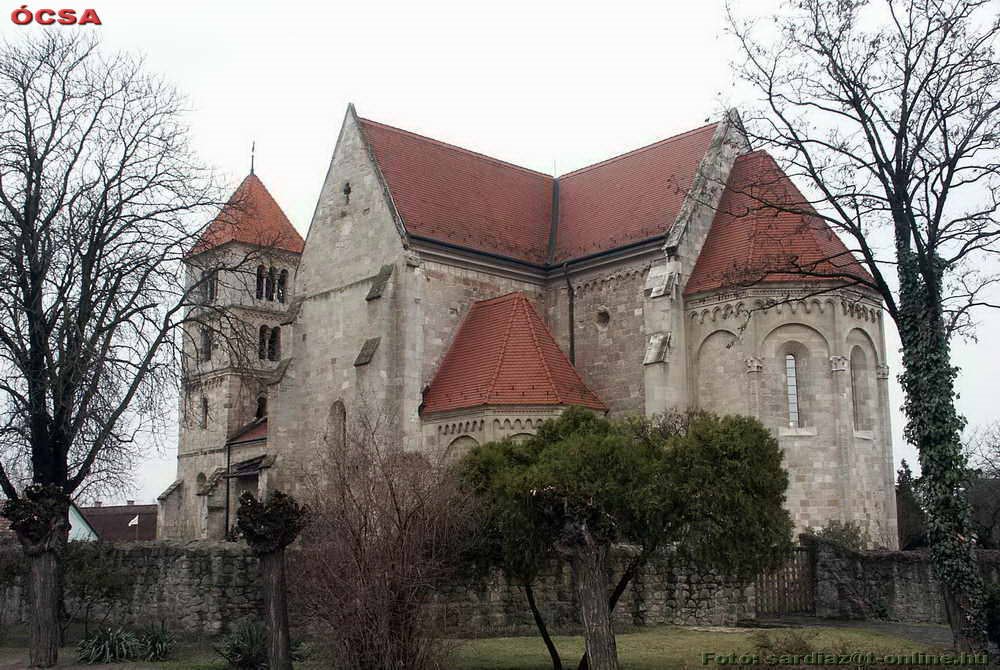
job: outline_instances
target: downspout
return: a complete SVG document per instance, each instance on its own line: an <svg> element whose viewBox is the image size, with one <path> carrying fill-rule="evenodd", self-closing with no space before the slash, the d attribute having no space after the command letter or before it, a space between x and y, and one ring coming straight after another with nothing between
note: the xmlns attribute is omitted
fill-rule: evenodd
<svg viewBox="0 0 1000 670"><path fill-rule="evenodd" d="M223 540L228 540L230 533L230 490L231 452L231 446L229 441L227 440L225 445L226 459L225 489L224 524L224 536Z"/></svg>
<svg viewBox="0 0 1000 670"><path fill-rule="evenodd" d="M575 295L568 271L567 265L564 261L563 268L564 278L567 286L568 304L569 340L569 357L571 364L575 365Z"/></svg>

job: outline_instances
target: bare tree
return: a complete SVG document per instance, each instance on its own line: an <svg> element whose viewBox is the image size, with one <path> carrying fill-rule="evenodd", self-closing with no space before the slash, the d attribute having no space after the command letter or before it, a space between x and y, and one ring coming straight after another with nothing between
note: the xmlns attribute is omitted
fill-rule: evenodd
<svg viewBox="0 0 1000 670"><path fill-rule="evenodd" d="M194 243L219 196L213 175L196 161L183 120L184 100L173 87L144 72L142 61L125 54L105 55L94 41L52 34L5 45L0 52L0 487L7 501L3 509L29 558L32 599L30 665L48 667L55 663L58 649L61 551L67 539L69 498L92 482L120 481L141 449L136 437L162 427L164 394L175 386L186 335L197 323L230 337L240 328L206 301L206 287L220 268L193 278L185 276L182 260L199 249Z"/></svg>
<svg viewBox="0 0 1000 670"><path fill-rule="evenodd" d="M950 339L956 333L972 336L976 308L998 306L990 296L1000 279L994 272L1000 232L997 214L1000 203L1000 69L995 50L1000 28L995 3L988 0L797 0L771 21L747 21L729 14L731 28L743 49L738 72L760 97L760 107L744 119L752 145L773 151L784 170L804 188L806 195L785 193L784 200L768 197L769 189L749 190L759 206L772 212L790 212L827 223L845 240L868 274L852 271L853 261L840 253L804 262L791 250L760 274L783 272L825 278L877 293L899 329L904 367L899 379L905 393L906 437L918 449L926 493L932 560L943 586L956 646L981 649L985 643L981 580L971 542L969 505L961 492L965 463L959 437L965 421L956 410Z"/></svg>
<svg viewBox="0 0 1000 670"><path fill-rule="evenodd" d="M438 667L444 650L428 608L436 590L458 571L462 546L474 530L468 508L471 499L460 492L457 480L445 463L432 463L424 454L404 451L390 441L396 432L388 415L361 402L343 432L338 424L327 434L322 451L310 464L311 477L306 480L306 497L313 514L310 526L304 531L292 580L299 613L331 643L335 663L364 670L404 668L415 670Z"/></svg>

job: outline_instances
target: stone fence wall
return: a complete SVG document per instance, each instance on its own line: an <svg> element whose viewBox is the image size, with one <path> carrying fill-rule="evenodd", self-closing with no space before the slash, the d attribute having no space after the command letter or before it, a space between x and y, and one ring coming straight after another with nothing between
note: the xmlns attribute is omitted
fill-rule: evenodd
<svg viewBox="0 0 1000 670"><path fill-rule="evenodd" d="M815 614L820 617L860 619L876 619L915 623L948 623L940 585L932 571L929 554L923 551L874 551L856 552L813 536L802 536L801 541L814 549L815 571ZM988 582L1000 583L1000 551L979 551L977 556L984 579Z"/></svg>
<svg viewBox="0 0 1000 670"><path fill-rule="evenodd" d="M188 633L217 634L242 617L261 614L261 603L256 559L246 547L237 543L156 541L115 545L115 560L135 578L127 603L112 613L110 620L129 625L163 622L168 628ZM680 624L733 625L739 619L754 617L754 589L716 575L699 573L662 557L649 563L636 577L616 607L616 622L622 625ZM431 608L451 634L483 636L534 631L534 626L522 589L497 573L487 580L468 580L450 585L435 598ZM550 565L535 585L535 599L554 632L578 629L578 608L570 569L562 562ZM0 583L0 625L25 622L28 605L25 590L20 579L6 585ZM0 547L0 560L21 560L19 547ZM612 568L615 581L624 565L624 556L615 556ZM294 571L295 551L288 552L289 569Z"/></svg>
<svg viewBox="0 0 1000 670"><path fill-rule="evenodd" d="M114 561L118 564L108 569L123 568L133 577L130 597L110 614L107 620L128 625L164 624L174 630L193 633L215 634L226 629L227 625L245 616L259 614L262 605L257 575L257 559L241 544L218 542L182 542L160 541L115 544ZM28 607L27 590L19 577L12 583L0 584L0 624L25 623ZM17 546L0 547L0 560L24 560ZM92 618L94 622L104 618L106 612L98 611ZM66 609L75 610L75 603L68 601Z"/></svg>

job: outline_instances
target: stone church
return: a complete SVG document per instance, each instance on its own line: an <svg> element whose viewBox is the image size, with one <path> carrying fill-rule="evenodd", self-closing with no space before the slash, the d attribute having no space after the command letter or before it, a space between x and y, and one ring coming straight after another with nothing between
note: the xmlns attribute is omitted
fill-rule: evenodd
<svg viewBox="0 0 1000 670"><path fill-rule="evenodd" d="M220 538L233 521L239 491L294 490L321 450L335 449L361 415L383 417L390 443L436 458L449 458L485 441L531 434L540 423L575 404L615 417L692 407L757 416L778 438L790 476L787 505L799 530L836 520L860 522L880 545L895 546L896 527L883 315L879 298L861 284L868 276L834 233L803 204L804 198L767 153L750 151L735 111L720 120L556 178L361 117L349 107L304 241L255 174L248 176L187 258L189 280L194 284L222 260L253 255L255 268L202 283L206 300L250 326L249 365L238 365L204 333L187 337L177 479L159 498L159 536ZM793 203L787 209L759 203Z"/></svg>

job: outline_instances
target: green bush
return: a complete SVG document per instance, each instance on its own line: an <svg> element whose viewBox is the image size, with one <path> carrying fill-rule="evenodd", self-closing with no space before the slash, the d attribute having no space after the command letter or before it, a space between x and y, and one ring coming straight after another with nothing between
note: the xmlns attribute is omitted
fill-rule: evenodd
<svg viewBox="0 0 1000 670"><path fill-rule="evenodd" d="M139 640L134 633L122 628L102 628L87 636L78 643L78 659L80 663L89 664L122 662L137 659L141 649Z"/></svg>
<svg viewBox="0 0 1000 670"><path fill-rule="evenodd" d="M150 625L138 632L137 637L139 644L139 651L138 660L151 661L159 661L167 659L172 653L176 640L172 633L163 626Z"/></svg>
<svg viewBox="0 0 1000 670"><path fill-rule="evenodd" d="M265 627L261 624L247 618L236 623L231 632L224 636L216 651L220 655L226 660L230 667L240 670L266 670L268 666L266 636Z"/></svg>
<svg viewBox="0 0 1000 670"><path fill-rule="evenodd" d="M250 619L243 619L236 623L231 632L223 637L219 646L215 648L216 652L226 660L230 667L239 670L267 670L268 666L266 629L263 623ZM293 661L303 661L309 653L308 647L300 641L291 640L291 655Z"/></svg>
<svg viewBox="0 0 1000 670"><path fill-rule="evenodd" d="M843 522L836 520L832 520L823 528L813 528L809 530L816 536L851 550L862 551L872 543L867 531L858 523L853 521Z"/></svg>

